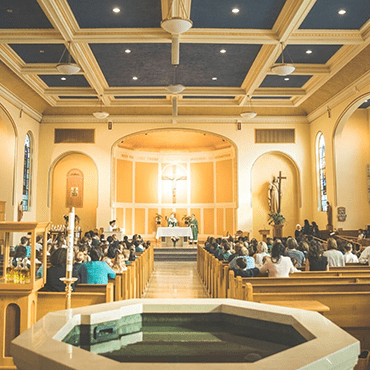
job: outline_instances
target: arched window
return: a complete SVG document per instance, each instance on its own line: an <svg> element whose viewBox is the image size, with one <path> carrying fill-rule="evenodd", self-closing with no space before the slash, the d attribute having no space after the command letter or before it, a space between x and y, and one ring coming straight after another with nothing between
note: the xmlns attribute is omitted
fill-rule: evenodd
<svg viewBox="0 0 370 370"><path fill-rule="evenodd" d="M28 211L30 206L30 197L31 175L31 164L32 142L31 135L32 134L28 133L26 135L24 147L24 161L23 184L23 194L22 192L23 209L24 211Z"/></svg>
<svg viewBox="0 0 370 370"><path fill-rule="evenodd" d="M318 134L317 141L316 153L317 159L317 168L318 170L317 175L319 195L319 211L327 212L327 193L326 170L326 165L325 144L325 140L323 135L321 132Z"/></svg>

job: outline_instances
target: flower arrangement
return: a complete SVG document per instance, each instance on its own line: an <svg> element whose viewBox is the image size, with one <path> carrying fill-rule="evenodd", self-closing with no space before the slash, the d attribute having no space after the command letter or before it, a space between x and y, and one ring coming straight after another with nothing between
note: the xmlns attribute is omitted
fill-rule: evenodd
<svg viewBox="0 0 370 370"><path fill-rule="evenodd" d="M161 223L161 219L162 221L163 216L157 213L156 212L155 220L158 225L162 224Z"/></svg>
<svg viewBox="0 0 370 370"><path fill-rule="evenodd" d="M184 220L185 225L188 225L191 219L191 216L185 215L182 217L183 222Z"/></svg>
<svg viewBox="0 0 370 370"><path fill-rule="evenodd" d="M282 214L278 213L271 213L273 214L269 214L268 224L271 225L271 224L275 225L279 225L284 224L284 223L286 220Z"/></svg>

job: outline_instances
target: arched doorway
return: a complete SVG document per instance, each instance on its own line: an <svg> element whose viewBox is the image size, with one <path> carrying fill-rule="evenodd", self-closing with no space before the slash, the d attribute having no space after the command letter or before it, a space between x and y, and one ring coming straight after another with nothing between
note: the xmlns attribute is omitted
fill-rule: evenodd
<svg viewBox="0 0 370 370"><path fill-rule="evenodd" d="M226 138L213 133L197 130L173 128L143 131L123 138L117 141L112 149L114 194L112 203L118 224L126 234L139 233L148 238L154 238L157 226L154 219L157 213L166 218L174 211L181 226L184 226L184 216L194 213L199 222L200 234L201 238L211 235L223 235L227 232L234 233L237 225L236 214L237 203L236 180L236 149L234 144Z"/></svg>
<svg viewBox="0 0 370 370"><path fill-rule="evenodd" d="M93 160L87 155L80 153L67 153L58 160L52 170L51 212L51 220L54 225L64 224L64 220L63 216L69 212L69 207L74 206L76 214L79 216L81 229L85 231L96 229L96 211L98 203L98 175L97 168Z"/></svg>
<svg viewBox="0 0 370 370"><path fill-rule="evenodd" d="M270 212L268 202L268 195L269 183L274 177L279 175L280 170L283 177L287 178L282 180L281 214L285 217L286 221L283 231L283 236L294 235L295 226L299 221L300 195L299 176L298 170L294 161L289 157L283 153L279 152L269 152L260 156L255 162L252 168L252 197L253 219L253 236L258 238L260 229L270 229L272 234L272 227L268 225L268 215Z"/></svg>
<svg viewBox="0 0 370 370"><path fill-rule="evenodd" d="M370 93L355 100L347 107L338 121L334 133L335 172L336 176L336 203L337 207L345 207L346 220L341 221L335 220L336 226L345 229L355 229L362 228L369 224L370 200L370 122Z"/></svg>

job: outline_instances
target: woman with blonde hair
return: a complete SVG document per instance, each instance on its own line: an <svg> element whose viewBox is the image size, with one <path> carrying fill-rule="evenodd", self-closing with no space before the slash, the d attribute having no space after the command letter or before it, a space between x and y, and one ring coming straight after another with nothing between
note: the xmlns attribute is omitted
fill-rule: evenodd
<svg viewBox="0 0 370 370"><path fill-rule="evenodd" d="M269 256L268 252L268 248L266 243L262 241L259 241L257 245L257 251L255 255L252 257L254 257L256 266L262 266L263 264L263 257L265 256Z"/></svg>

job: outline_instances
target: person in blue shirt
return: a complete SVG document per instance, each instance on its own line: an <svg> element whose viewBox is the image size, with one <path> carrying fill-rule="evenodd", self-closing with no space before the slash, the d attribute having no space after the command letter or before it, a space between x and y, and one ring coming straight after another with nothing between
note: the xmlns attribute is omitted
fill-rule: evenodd
<svg viewBox="0 0 370 370"><path fill-rule="evenodd" d="M112 269L106 262L102 261L104 255L101 248L97 247L90 250L91 262L87 262L82 265L79 271L81 278L81 283L94 284L108 284L108 278L115 278L116 274Z"/></svg>

